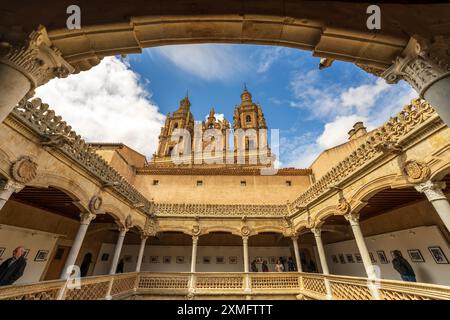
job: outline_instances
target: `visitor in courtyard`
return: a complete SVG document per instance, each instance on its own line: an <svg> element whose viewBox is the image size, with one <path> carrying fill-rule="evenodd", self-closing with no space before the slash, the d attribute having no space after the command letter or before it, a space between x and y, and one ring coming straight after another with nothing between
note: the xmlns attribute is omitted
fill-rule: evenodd
<svg viewBox="0 0 450 320"><path fill-rule="evenodd" d="M280 255L279 260L283 267L283 271L285 271L286 270L285 263L286 262L283 257L282 258Z"/></svg>
<svg viewBox="0 0 450 320"><path fill-rule="evenodd" d="M251 263L251 271L254 272L258 272L258 269L256 265L256 260L253 260Z"/></svg>
<svg viewBox="0 0 450 320"><path fill-rule="evenodd" d="M396 250L392 253L394 253L394 258L392 261L393 266L395 270L399 273L403 281L414 282L416 282L416 277L413 269L406 259L402 257L401 252L397 250Z"/></svg>
<svg viewBox="0 0 450 320"><path fill-rule="evenodd" d="M291 256L290 258L289 256L288 260L287 265L288 263L288 271L296 271L296 267L294 262Z"/></svg>
<svg viewBox="0 0 450 320"><path fill-rule="evenodd" d="M262 264L262 272L269 272L269 268L268 267L267 262L265 259Z"/></svg>
<svg viewBox="0 0 450 320"><path fill-rule="evenodd" d="M275 267L276 272L283 272L285 269L283 264L282 264L280 259L278 259Z"/></svg>
<svg viewBox="0 0 450 320"><path fill-rule="evenodd" d="M122 259L121 258L117 266L116 273L123 273L124 271L124 260Z"/></svg>
<svg viewBox="0 0 450 320"><path fill-rule="evenodd" d="M0 266L0 286L11 285L16 281L23 275L26 265L26 261L23 256L24 252L24 246L20 246L13 250L13 256L3 262Z"/></svg>

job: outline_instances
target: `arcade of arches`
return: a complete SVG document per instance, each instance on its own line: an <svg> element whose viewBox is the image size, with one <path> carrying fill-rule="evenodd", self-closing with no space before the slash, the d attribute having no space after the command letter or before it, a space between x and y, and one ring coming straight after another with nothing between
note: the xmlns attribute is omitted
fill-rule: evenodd
<svg viewBox="0 0 450 320"><path fill-rule="evenodd" d="M450 189L450 124L449 6L404 7L401 15L395 6L383 5L385 27L374 35L359 24L366 11L361 4L329 2L330 10L321 10L320 2L266 1L262 9L253 1L245 1L245 5L220 8L191 1L189 7L180 0L154 10L142 3L139 14L117 5L103 21L95 23L88 8L103 1L85 1L86 25L80 30L65 30L53 13L63 7L65 0L39 15L32 13L33 5L20 13L14 8L0 8L2 42L0 52L0 259L5 259L17 244L26 248L27 269L15 286L0 289L1 298L62 298L56 286L68 277L67 268L76 264L88 288L98 285L95 294L87 291L64 292L66 298L111 298L125 290L144 290L150 297L155 294L173 294L183 297L229 293L233 297L269 297L329 299L388 298L395 299L450 298ZM260 175L263 164L227 165L175 165L170 162L170 136L175 127L190 130L194 121L187 96L181 100L179 108L169 115L161 131L159 148L150 160L122 143L87 143L41 99L31 99L33 89L53 78L88 70L105 56L138 52L144 48L168 43L230 42L284 45L313 51L319 57L348 61L391 82L407 80L421 95L382 126L368 132L362 123L356 123L346 143L322 152L308 169L284 168L271 175ZM232 122L216 120L213 111L203 127L223 130L231 128L267 129L262 107L252 102L251 93L245 88ZM420 283L404 287L391 263L393 250L399 250L412 266ZM254 274L254 266L260 271L265 260L270 271L275 271L275 263L280 257L291 258L295 272ZM21 15L28 17L19 28L10 15ZM342 19L355 10L363 10L355 19ZM378 290L365 284L368 280L382 283ZM407 14L418 18L414 25L408 23Z"/></svg>

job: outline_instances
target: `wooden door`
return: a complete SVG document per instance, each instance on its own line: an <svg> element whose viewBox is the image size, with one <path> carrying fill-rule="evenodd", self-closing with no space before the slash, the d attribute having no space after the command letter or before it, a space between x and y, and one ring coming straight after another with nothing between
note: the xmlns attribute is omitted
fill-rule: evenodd
<svg viewBox="0 0 450 320"><path fill-rule="evenodd" d="M59 279L63 268L65 264L68 255L71 247L69 246L58 246L56 250L55 254L49 266L45 277L44 280L52 280Z"/></svg>

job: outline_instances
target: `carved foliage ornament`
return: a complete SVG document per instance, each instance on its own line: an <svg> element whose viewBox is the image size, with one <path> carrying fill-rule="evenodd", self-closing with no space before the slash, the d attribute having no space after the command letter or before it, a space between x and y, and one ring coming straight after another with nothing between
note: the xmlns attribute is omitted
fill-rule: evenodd
<svg viewBox="0 0 450 320"><path fill-rule="evenodd" d="M192 229L191 232L192 230L192 235L195 236L199 236L201 232L200 227L198 224L194 224L196 225L193 225Z"/></svg>
<svg viewBox="0 0 450 320"><path fill-rule="evenodd" d="M337 206L337 214L340 215L345 215L349 213L351 208L349 203L348 202L345 198L341 198L339 199L339 203Z"/></svg>
<svg viewBox="0 0 450 320"><path fill-rule="evenodd" d="M426 181L429 177L431 173L430 169L425 163L414 160L409 160L405 162L403 170L404 172L412 182L421 182Z"/></svg>
<svg viewBox="0 0 450 320"><path fill-rule="evenodd" d="M250 232L250 228L246 226L243 226L241 229L241 235L245 237L249 236L251 231Z"/></svg>
<svg viewBox="0 0 450 320"><path fill-rule="evenodd" d="M18 182L23 183L28 183L36 177L37 173L37 169L38 165L28 156L23 156L13 163L11 167L11 174L14 179Z"/></svg>
<svg viewBox="0 0 450 320"><path fill-rule="evenodd" d="M133 223L131 215L128 215L125 220L124 227L127 229L129 229L133 227Z"/></svg>

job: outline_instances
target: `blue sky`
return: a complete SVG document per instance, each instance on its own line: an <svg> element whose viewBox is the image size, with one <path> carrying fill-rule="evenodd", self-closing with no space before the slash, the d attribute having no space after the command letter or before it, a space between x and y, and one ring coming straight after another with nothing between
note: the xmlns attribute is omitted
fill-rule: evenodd
<svg viewBox="0 0 450 320"><path fill-rule="evenodd" d="M160 128L168 112L174 112L187 90L192 104L191 110L196 120L203 120L213 106L217 114L224 114L228 120L232 120L234 106L240 102L240 96L245 82L255 101L262 105L268 127L280 130L280 164L285 167L307 167L321 151L346 141L347 133L356 121L363 120L369 130L380 125L397 112L416 95L405 82L388 86L384 81L366 73L353 64L336 61L328 69L318 70L319 59L307 52L289 48L251 45L194 45L170 46L145 49L142 54L111 58L105 58L101 64L90 71L62 79L53 80L43 87L38 89L37 94L71 124L75 130L89 141L124 142L149 157L155 149Z"/></svg>

